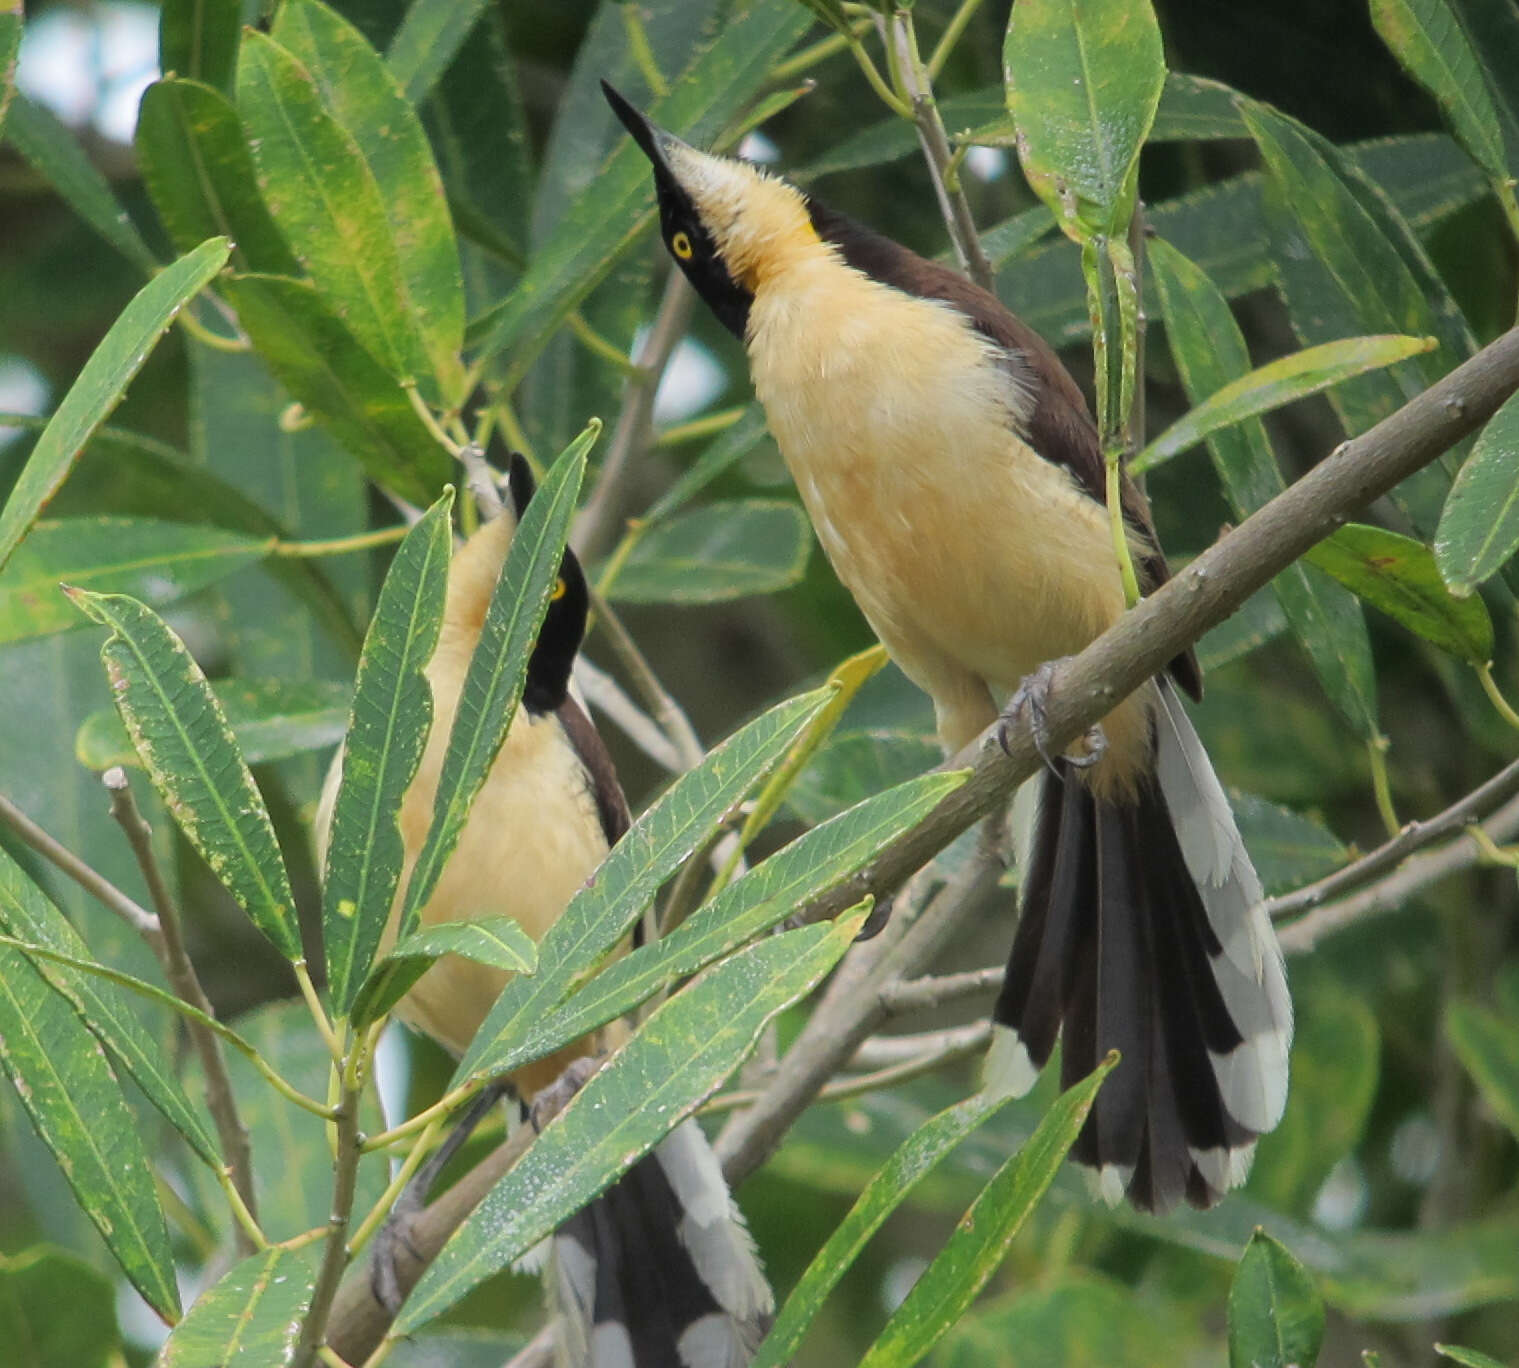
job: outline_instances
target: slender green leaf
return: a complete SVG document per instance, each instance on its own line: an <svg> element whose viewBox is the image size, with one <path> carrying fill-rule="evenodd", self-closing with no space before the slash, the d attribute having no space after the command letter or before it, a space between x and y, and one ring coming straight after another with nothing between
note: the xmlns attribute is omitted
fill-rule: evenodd
<svg viewBox="0 0 1519 1368"><path fill-rule="evenodd" d="M1490 91L1497 105L1509 166L1519 165L1519 15L1510 7L1487 0L1449 0L1452 9L1456 11L1486 76Z"/></svg>
<svg viewBox="0 0 1519 1368"><path fill-rule="evenodd" d="M407 937L377 963L355 995L351 1016L360 1029L392 1009L441 956L452 954L510 973L532 973L537 963L536 945L511 915L471 921L440 923L425 927Z"/></svg>
<svg viewBox="0 0 1519 1368"><path fill-rule="evenodd" d="M1350 858L1350 851L1323 824L1311 816L1274 804L1254 794L1230 793L1230 803L1264 889L1269 895L1284 892L1327 874Z"/></svg>
<svg viewBox="0 0 1519 1368"><path fill-rule="evenodd" d="M1507 563L1519 547L1519 396L1511 396L1484 428L1456 478L1442 511L1434 543L1435 559L1446 582L1457 596L1469 595Z"/></svg>
<svg viewBox="0 0 1519 1368"><path fill-rule="evenodd" d="M463 374L459 355L464 329L464 298L458 250L440 176L422 123L382 58L346 20L316 0L288 0L279 9L271 35L311 72L329 113L352 139L381 192L405 303L445 396L456 402L466 397L456 393Z"/></svg>
<svg viewBox="0 0 1519 1368"><path fill-rule="evenodd" d="M1323 1303L1307 1272L1282 1244L1257 1227L1238 1265L1228 1302L1230 1368L1313 1368L1323 1339L1325 1320Z"/></svg>
<svg viewBox="0 0 1519 1368"><path fill-rule="evenodd" d="M18 6L17 10L0 13L0 134L4 133L8 111L15 92L14 71L22 33L22 17Z"/></svg>
<svg viewBox="0 0 1519 1368"><path fill-rule="evenodd" d="M6 140L91 228L144 274L151 276L160 266L99 170L70 131L47 108L17 93L10 104L4 127Z"/></svg>
<svg viewBox="0 0 1519 1368"><path fill-rule="evenodd" d="M1477 1084L1484 1100L1492 1112L1519 1138L1519 1034L1512 1019L1503 1017L1473 1002L1457 1001L1448 1006L1445 1024L1446 1034L1463 1065Z"/></svg>
<svg viewBox="0 0 1519 1368"><path fill-rule="evenodd" d="M148 87L140 105L135 140L139 169L162 223L178 249L183 251L216 234L233 242L233 259L240 269L294 276L301 270L259 194L250 153L235 107L223 92L190 79L163 79ZM208 0L185 0L189 3L212 3Z"/></svg>
<svg viewBox="0 0 1519 1368"><path fill-rule="evenodd" d="M677 516L652 528L639 541L620 569L610 591L613 600L636 603L709 603L774 592L796 584L804 576L812 535L803 509L789 501L751 499L711 504Z"/></svg>
<svg viewBox="0 0 1519 1368"><path fill-rule="evenodd" d="M282 45L252 29L240 47L236 102L246 127L259 187L278 226L325 302L380 364L397 379L428 380L432 366L408 303L404 277L387 214L386 195L352 135L329 112L314 74Z"/></svg>
<svg viewBox="0 0 1519 1368"><path fill-rule="evenodd" d="M942 750L930 728L895 727L839 728L807 765L786 794L786 805L805 821L819 823L866 799L939 765L943 759Z"/></svg>
<svg viewBox="0 0 1519 1368"><path fill-rule="evenodd" d="M486 0L417 0L407 7L404 19L393 37L385 59L392 75L408 100L415 104L426 96L453 59L486 5Z"/></svg>
<svg viewBox="0 0 1519 1368"><path fill-rule="evenodd" d="M122 518L95 518L39 522L0 574L0 644L80 626L79 618L59 590L60 583L131 594L154 606L170 603L257 560L267 553L273 541L204 526Z"/></svg>
<svg viewBox="0 0 1519 1368"><path fill-rule="evenodd" d="M497 1060L513 1051L517 1042L540 1022L623 936L664 881L703 843L728 811L787 753L787 749L829 699L832 691L823 689L785 701L751 722L709 753L700 765L680 777L614 846L592 882L581 890L539 943L537 973L508 983L455 1073L455 1081L500 1072Z"/></svg>
<svg viewBox="0 0 1519 1368"><path fill-rule="evenodd" d="M250 767L333 746L345 736L350 713L351 689L337 681L236 678L214 682L212 688L230 727L238 749ZM141 767L142 762L114 708L89 714L75 736L75 758L86 768L100 772L113 766Z"/></svg>
<svg viewBox="0 0 1519 1368"><path fill-rule="evenodd" d="M440 633L452 540L450 516L453 499L450 491L408 532L388 570L360 658L350 726L343 753L342 775L328 831L323 886L323 925L329 988L336 1012L346 1016L370 966L394 904L405 856L398 818L401 801L419 765L433 720L433 698L424 673Z"/></svg>
<svg viewBox="0 0 1519 1368"><path fill-rule="evenodd" d="M1274 360L1229 383L1197 405L1138 453L1130 467L1135 474L1144 473L1201 441L1212 432L1259 415L1338 384L1344 380L1403 360L1436 347L1436 339L1395 336L1348 338L1315 346Z"/></svg>
<svg viewBox="0 0 1519 1368"><path fill-rule="evenodd" d="M586 456L601 426L596 420L557 458L518 524L492 597L463 683L438 782L431 825L408 881L398 932L403 937L414 928L462 832L472 804L512 724L525 681L527 666L558 573L570 522L586 466Z"/></svg>
<svg viewBox="0 0 1519 1368"><path fill-rule="evenodd" d="M1262 106L1246 105L1242 110L1260 148L1267 171L1266 215L1276 270L1298 337L1308 345L1356 333L1395 333L1437 336L1441 346L1386 370L1369 373L1336 387L1328 396L1348 432L1364 431L1470 356L1476 348L1470 329L1409 227L1374 184L1341 152L1290 120ZM1448 455L1400 485L1395 495L1420 537L1432 538L1456 458Z"/></svg>
<svg viewBox="0 0 1519 1368"><path fill-rule="evenodd" d="M35 445L0 514L0 566L4 565L43 507L63 481L86 442L119 401L158 338L185 303L203 288L228 260L229 244L219 237L205 243L149 280L122 312L84 366Z"/></svg>
<svg viewBox="0 0 1519 1368"><path fill-rule="evenodd" d="M1445 0L1369 0L1374 27L1401 62L1439 102L1453 131L1475 161L1496 181L1508 180L1502 133L1496 110L1468 36Z"/></svg>
<svg viewBox="0 0 1519 1368"><path fill-rule="evenodd" d="M827 175L889 163L918 153L920 147L913 123L893 114L888 117L830 145L821 155L792 174L793 178L803 182ZM994 143L986 128L1000 116L1006 118L1003 88L998 85L942 99L937 103L946 128L953 136L958 130L974 130L970 141L986 144Z"/></svg>
<svg viewBox="0 0 1519 1368"><path fill-rule="evenodd" d="M233 84L242 19L241 7L226 0L164 0L160 15L159 36L160 69L230 93Z"/></svg>
<svg viewBox="0 0 1519 1368"><path fill-rule="evenodd" d="M1055 226L1055 218L1047 206L1040 204L1016 214L982 234L982 247L994 270L1001 270L1047 236Z"/></svg>
<svg viewBox="0 0 1519 1368"><path fill-rule="evenodd" d="M294 900L270 819L225 718L200 669L182 643L153 612L128 597L69 590L70 596L83 613L112 631L101 652L121 715L154 783L184 833L256 925L288 959L302 958Z"/></svg>
<svg viewBox="0 0 1519 1368"><path fill-rule="evenodd" d="M1237 108L1237 91L1222 82L1169 70L1148 142L1193 141L1250 137Z"/></svg>
<svg viewBox="0 0 1519 1368"><path fill-rule="evenodd" d="M1011 1242L1047 1190L1086 1119L1100 1085L1117 1061L1116 1052L1080 1083L1067 1090L1051 1108L1027 1143L994 1174L860 1363L862 1368L910 1368L955 1324L999 1266Z"/></svg>
<svg viewBox="0 0 1519 1368"><path fill-rule="evenodd" d="M1197 645L1198 658L1205 674L1243 657L1285 632L1289 628L1278 598L1269 589L1253 595L1234 615L1205 635Z"/></svg>
<svg viewBox="0 0 1519 1368"><path fill-rule="evenodd" d="M910 827L964 780L961 774L924 775L872 798L798 838L704 904L673 932L610 964L564 1002L532 1023L511 1049L497 1057L495 1068L502 1073L550 1054L612 1020L777 924L811 899L851 875L898 834Z"/></svg>
<svg viewBox="0 0 1519 1368"><path fill-rule="evenodd" d="M763 409L757 401L747 407L738 421L711 442L697 459L644 514L643 521L651 524L661 522L673 514L722 474L753 452L767 437L766 421Z"/></svg>
<svg viewBox="0 0 1519 1368"><path fill-rule="evenodd" d="M919 1182L971 1132L1010 1099L983 1091L931 1118L908 1138L869 1182L845 1218L814 1257L787 1300L755 1358L753 1368L783 1368L795 1353L826 1299L885 1220L906 1199Z"/></svg>
<svg viewBox="0 0 1519 1368"><path fill-rule="evenodd" d="M838 962L864 920L857 915L771 937L712 968L655 1011L619 1053L586 1084L453 1236L410 1297L397 1320L394 1333L407 1334L449 1306L483 1278L510 1264L631 1166L696 1109L747 1056L767 1021L814 986Z"/></svg>
<svg viewBox="0 0 1519 1368"><path fill-rule="evenodd" d="M1160 32L1149 0L1113 0L1101 6L1074 0L1023 0L1012 9L1003 50L1008 109L1019 131L1019 155L1029 184L1055 214L1065 232L1079 241L1095 235L1123 233L1132 212L1139 154L1154 119L1166 77Z"/></svg>
<svg viewBox="0 0 1519 1368"><path fill-rule="evenodd" d="M1467 1368L1506 1368L1499 1360L1478 1351L1458 1346L1448 1345L1437 1342L1434 1347L1441 1356Z"/></svg>
<svg viewBox="0 0 1519 1368"><path fill-rule="evenodd" d="M82 1259L46 1245L35 1244L12 1257L0 1255L0 1335L13 1352L15 1368L101 1368L124 1361L116 1312L116 1289L112 1281Z"/></svg>
<svg viewBox="0 0 1519 1368"><path fill-rule="evenodd" d="M524 373L546 338L593 289L652 219L653 188L647 159L630 139L623 140L594 179L566 210L551 241L533 257L524 276L499 309L471 325L470 333L484 358L513 348L512 360L502 383L511 384ZM809 19L800 5L754 4L729 18L718 37L695 57L672 87L671 94L649 112L656 121L698 144L715 136L722 123L762 85L772 64L807 30Z"/></svg>
<svg viewBox="0 0 1519 1368"><path fill-rule="evenodd" d="M1271 586L1293 631L1302 644L1327 695L1364 740L1378 735L1376 679L1364 617L1354 598L1331 583L1321 572L1296 562L1274 580ZM1149 256L1171 351L1190 399L1195 402L1217 392L1249 371L1249 358L1244 339L1221 292L1201 270L1167 242L1154 241ZM1247 516L1286 488L1267 434L1258 417L1215 431L1205 440L1225 493L1239 518Z"/></svg>
<svg viewBox="0 0 1519 1368"><path fill-rule="evenodd" d="M371 479L405 499L422 504L430 503L452 474L449 458L420 420L399 381L366 351L311 284L272 276L243 275L226 278L220 286L263 360L289 392L360 460Z"/></svg>
<svg viewBox="0 0 1519 1368"><path fill-rule="evenodd" d="M171 1068L171 1061L116 991L89 974L56 963L33 961L34 967L51 986L73 1004L80 1017L152 1103L206 1162L217 1168L221 1162L219 1150L199 1112L190 1104ZM89 949L74 927L10 857L0 850L0 928L17 940L43 945L84 962L90 959Z"/></svg>
<svg viewBox="0 0 1519 1368"><path fill-rule="evenodd" d="M277 1246L244 1258L198 1297L183 1321L173 1330L155 1362L158 1368L275 1368L292 1362L304 1317L315 1286L314 1261L311 1249L292 1250Z"/></svg>
<svg viewBox="0 0 1519 1368"><path fill-rule="evenodd" d="M93 1222L127 1276L149 1304L168 1320L176 1316L179 1308L173 1256L149 1161L130 1108L94 1036L80 1023L71 1004L51 988L20 951L0 946L0 1062L38 1134L56 1158L81 1207Z"/></svg>
<svg viewBox="0 0 1519 1368"><path fill-rule="evenodd" d="M1422 543L1378 527L1350 523L1307 552L1307 559L1367 602L1381 610L1424 639L1471 664L1481 665L1491 661L1494 642L1492 625L1486 606L1479 597L1457 598L1444 586L1432 552Z"/></svg>

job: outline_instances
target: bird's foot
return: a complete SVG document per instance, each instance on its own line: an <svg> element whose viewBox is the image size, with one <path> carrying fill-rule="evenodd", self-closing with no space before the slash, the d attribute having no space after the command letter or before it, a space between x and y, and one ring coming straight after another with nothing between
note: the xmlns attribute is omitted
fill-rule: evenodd
<svg viewBox="0 0 1519 1368"><path fill-rule="evenodd" d="M553 1083L542 1089L534 1096L528 1108L528 1119L535 1132L540 1133L548 1123L581 1089L603 1062L599 1056L581 1056L570 1063Z"/></svg>
<svg viewBox="0 0 1519 1368"><path fill-rule="evenodd" d="M1045 661L1022 681L1000 716L997 737L1005 753L1010 752L1009 733L1027 711L1030 732L1038 753L1051 772L1059 774L1050 750L1046 720L1053 679L1060 660ZM1107 739L1100 723L1094 723L1062 757L1074 768L1087 769L1097 764L1106 752Z"/></svg>
<svg viewBox="0 0 1519 1368"><path fill-rule="evenodd" d="M411 1231L426 1202L427 1196L438 1176L488 1113L510 1089L504 1081L494 1083L483 1089L457 1123L453 1131L415 1174L393 1206L390 1214L375 1236L370 1272L371 1290L376 1300L394 1317L421 1271L423 1257L411 1240Z"/></svg>

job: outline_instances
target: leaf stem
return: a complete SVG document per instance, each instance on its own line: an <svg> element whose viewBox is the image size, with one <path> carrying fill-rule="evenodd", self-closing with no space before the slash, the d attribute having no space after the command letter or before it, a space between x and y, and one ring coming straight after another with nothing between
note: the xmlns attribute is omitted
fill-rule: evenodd
<svg viewBox="0 0 1519 1368"><path fill-rule="evenodd" d="M1401 828L1393 802L1386 756L1390 743L1385 736L1378 735L1367 742L1367 749L1375 801L1380 816L1390 838L1397 837Z"/></svg>
<svg viewBox="0 0 1519 1368"><path fill-rule="evenodd" d="M415 379L408 378L400 381L400 386L405 393L413 410L435 441L456 460L459 458L459 446L444 429L430 407L420 394Z"/></svg>
<svg viewBox="0 0 1519 1368"><path fill-rule="evenodd" d="M630 53L655 99L662 99L669 94L669 88L658 68L637 3L622 3L619 7L622 15Z"/></svg>
<svg viewBox="0 0 1519 1368"><path fill-rule="evenodd" d="M436 1120L441 1120L465 1102L484 1085L482 1080L462 1084L404 1122L374 1136L363 1138L360 1147L365 1154L389 1148L397 1142L427 1128Z"/></svg>
<svg viewBox="0 0 1519 1368"><path fill-rule="evenodd" d="M275 541L269 551L275 556L293 558L312 558L343 554L391 544L402 540L409 529L405 525L385 528L341 538L307 541Z"/></svg>
<svg viewBox="0 0 1519 1368"><path fill-rule="evenodd" d="M672 425L659 432L653 441L656 447L665 448L719 434L733 427L747 412L748 405L738 405L679 424Z"/></svg>
<svg viewBox="0 0 1519 1368"><path fill-rule="evenodd" d="M229 338L215 332L196 318L192 307L186 307L177 314L177 321L187 334L204 345L215 350L228 353L246 353L251 351L251 343L243 336Z"/></svg>
<svg viewBox="0 0 1519 1368"><path fill-rule="evenodd" d="M447 1118L440 1114L432 1120L412 1147L379 1200L353 1233L349 1241L349 1256L358 1255L380 1227L433 1146Z"/></svg>
<svg viewBox="0 0 1519 1368"><path fill-rule="evenodd" d="M926 71L931 80L937 78L955 45L981 4L983 0L963 0L946 27L927 62Z"/></svg>
<svg viewBox="0 0 1519 1368"><path fill-rule="evenodd" d="M123 830L156 908L159 934L154 945L169 983L178 997L211 1019L216 1013L200 982L184 940L180 916L152 848L152 831L136 804L126 771L114 766L101 776L110 797L110 814ZM242 1120L218 1039L200 1022L187 1017L187 1026L204 1074L207 1105L215 1125L227 1167L229 1198L238 1221L240 1251L246 1255L267 1243L258 1228L249 1131Z"/></svg>
<svg viewBox="0 0 1519 1368"><path fill-rule="evenodd" d="M1494 707L1509 726L1519 730L1519 715L1509 703L1499 688L1493 675L1491 661L1477 667L1477 674L1483 688Z"/></svg>
<svg viewBox="0 0 1519 1368"><path fill-rule="evenodd" d="M324 1009L304 959L294 961L292 968L301 992L319 1032L327 1046L330 1054L337 1064L344 1060L344 1049Z"/></svg>

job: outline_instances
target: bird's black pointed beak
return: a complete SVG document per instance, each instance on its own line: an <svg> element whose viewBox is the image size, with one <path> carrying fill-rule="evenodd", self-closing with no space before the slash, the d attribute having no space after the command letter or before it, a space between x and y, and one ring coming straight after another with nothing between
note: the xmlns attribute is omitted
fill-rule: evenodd
<svg viewBox="0 0 1519 1368"><path fill-rule="evenodd" d="M680 140L661 129L649 120L606 81L602 79L601 84L604 94L615 113L658 172L674 181L673 173L666 156L666 148L680 145Z"/></svg>

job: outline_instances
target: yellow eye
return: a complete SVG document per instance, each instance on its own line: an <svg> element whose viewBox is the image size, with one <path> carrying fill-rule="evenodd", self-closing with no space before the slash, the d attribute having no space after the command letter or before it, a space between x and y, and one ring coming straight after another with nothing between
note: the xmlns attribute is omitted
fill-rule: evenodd
<svg viewBox="0 0 1519 1368"><path fill-rule="evenodd" d="M550 601L555 602L564 597L567 591L566 583L563 577L559 577L556 581L550 596Z"/></svg>
<svg viewBox="0 0 1519 1368"><path fill-rule="evenodd" d="M694 254L694 248L690 238L684 231L677 231L670 240L670 246L673 253L680 261L690 260Z"/></svg>

